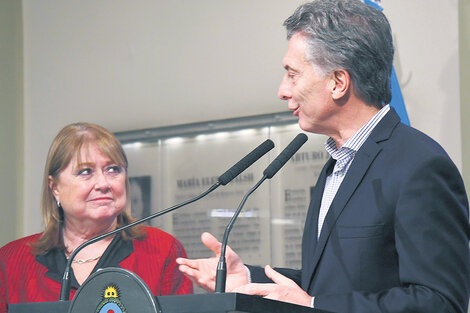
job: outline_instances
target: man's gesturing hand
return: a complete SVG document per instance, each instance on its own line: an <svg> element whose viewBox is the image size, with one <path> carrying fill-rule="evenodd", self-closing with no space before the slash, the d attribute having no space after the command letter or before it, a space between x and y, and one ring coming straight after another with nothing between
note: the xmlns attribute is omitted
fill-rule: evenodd
<svg viewBox="0 0 470 313"><path fill-rule="evenodd" d="M269 284L263 283L259 284L253 283L242 286L233 290L233 292L256 295L260 295L266 298L310 307L312 298L293 281L277 272L268 265L265 268L265 273L274 283Z"/></svg>
<svg viewBox="0 0 470 313"><path fill-rule="evenodd" d="M208 291L214 291L215 287L215 281L217 266L220 257L221 249L221 244L212 234L204 232L201 236L201 242L214 252L215 257L204 259L193 259L179 258L175 261L180 265L178 269L194 282L194 283ZM248 283L248 274L243 262L240 258L231 248L227 246L226 253L227 273L226 290L230 292L235 288L244 285Z"/></svg>

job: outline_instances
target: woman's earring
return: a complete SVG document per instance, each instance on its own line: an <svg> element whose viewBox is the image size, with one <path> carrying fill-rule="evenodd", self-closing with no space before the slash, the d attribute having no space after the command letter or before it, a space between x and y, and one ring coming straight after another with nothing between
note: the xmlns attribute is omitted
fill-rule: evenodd
<svg viewBox="0 0 470 313"><path fill-rule="evenodd" d="M61 208L61 203L59 201L55 201L57 202L57 207L60 208Z"/></svg>

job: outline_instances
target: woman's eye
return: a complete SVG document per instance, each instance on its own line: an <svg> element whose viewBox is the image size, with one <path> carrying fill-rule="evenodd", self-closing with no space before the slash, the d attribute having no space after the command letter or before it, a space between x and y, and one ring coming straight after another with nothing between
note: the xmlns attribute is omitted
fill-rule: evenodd
<svg viewBox="0 0 470 313"><path fill-rule="evenodd" d="M83 168L85 169L81 169L78 171L78 175L84 176L85 175L90 175L92 172L93 171L89 168Z"/></svg>
<svg viewBox="0 0 470 313"><path fill-rule="evenodd" d="M117 166L111 166L106 169L106 172L111 173L113 173L118 174L122 172L122 168L123 167L115 165Z"/></svg>

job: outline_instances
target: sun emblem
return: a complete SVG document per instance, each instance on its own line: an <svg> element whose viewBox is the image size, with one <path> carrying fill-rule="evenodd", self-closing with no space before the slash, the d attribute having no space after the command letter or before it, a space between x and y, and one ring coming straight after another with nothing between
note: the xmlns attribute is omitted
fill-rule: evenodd
<svg viewBox="0 0 470 313"><path fill-rule="evenodd" d="M105 298L118 298L119 296L118 289L114 286L108 286L105 290L103 296Z"/></svg>
<svg viewBox="0 0 470 313"><path fill-rule="evenodd" d="M120 299L120 294L118 286L115 284L107 284L104 289L102 297L104 298L102 300L95 311L95 313L127 313L127 311L122 303Z"/></svg>

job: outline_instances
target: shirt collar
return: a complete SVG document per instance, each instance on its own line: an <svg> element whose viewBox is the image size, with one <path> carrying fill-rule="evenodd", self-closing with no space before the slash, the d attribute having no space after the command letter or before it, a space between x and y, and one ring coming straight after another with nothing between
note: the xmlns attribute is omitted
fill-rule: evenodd
<svg viewBox="0 0 470 313"><path fill-rule="evenodd" d="M357 152L369 136L372 131L377 125L380 121L390 109L390 106L387 104L378 112L365 124L350 138L347 141L342 147L338 149L335 142L331 137L327 140L325 144L325 148L332 158L336 160L341 160L350 157Z"/></svg>

